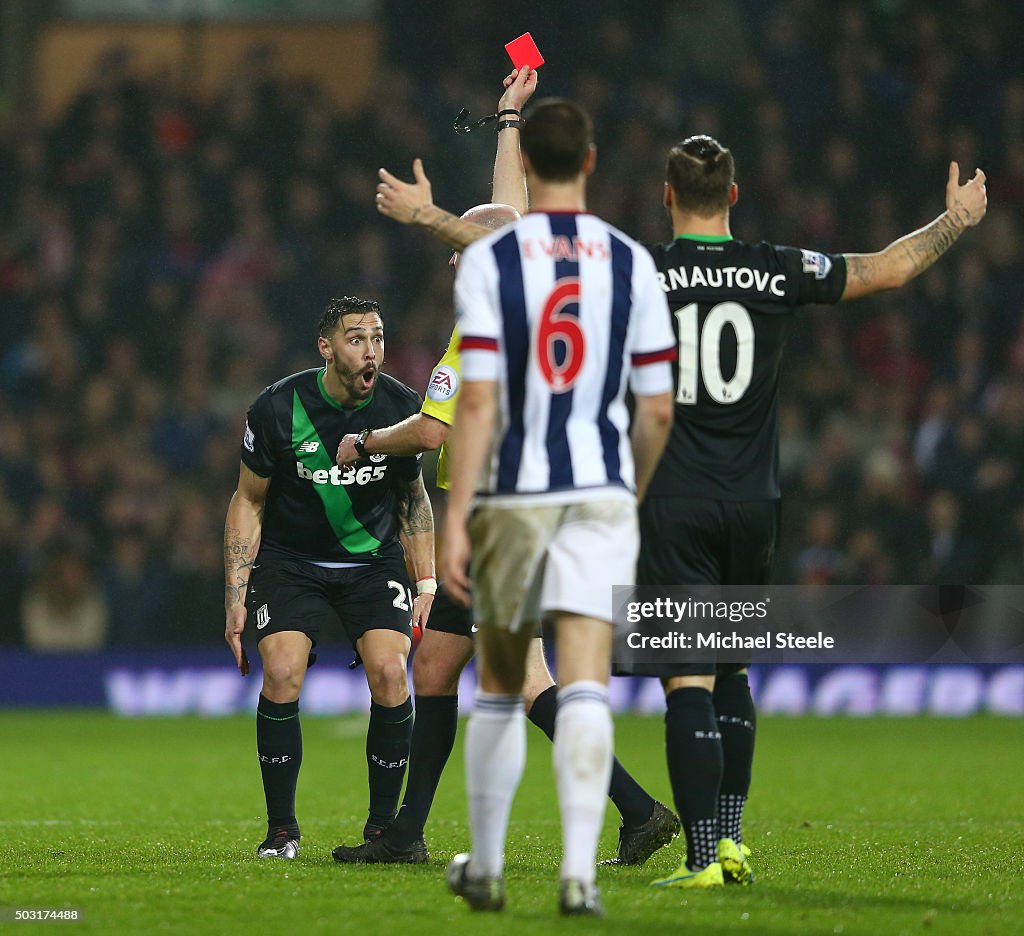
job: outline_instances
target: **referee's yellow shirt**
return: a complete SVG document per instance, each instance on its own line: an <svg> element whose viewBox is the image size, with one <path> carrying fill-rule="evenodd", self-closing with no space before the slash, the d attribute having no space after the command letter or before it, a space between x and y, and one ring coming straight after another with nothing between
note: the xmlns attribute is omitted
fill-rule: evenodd
<svg viewBox="0 0 1024 936"><path fill-rule="evenodd" d="M421 412L439 420L449 426L453 424L459 386L459 336L456 328L452 334L446 351L432 372L421 408ZM437 465L437 487L447 490L450 486L449 461L447 446L442 444Z"/></svg>

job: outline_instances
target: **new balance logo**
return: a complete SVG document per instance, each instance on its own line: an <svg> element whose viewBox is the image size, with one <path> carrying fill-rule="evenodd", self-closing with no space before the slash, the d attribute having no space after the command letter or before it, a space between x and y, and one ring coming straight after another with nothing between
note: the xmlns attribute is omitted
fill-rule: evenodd
<svg viewBox="0 0 1024 936"><path fill-rule="evenodd" d="M263 629L270 623L270 615L267 603L263 604L257 611L256 615L257 623L256 625L257 629Z"/></svg>
<svg viewBox="0 0 1024 936"><path fill-rule="evenodd" d="M297 448L298 453L315 453L318 451L320 443L314 440L312 441L306 441L301 443Z"/></svg>

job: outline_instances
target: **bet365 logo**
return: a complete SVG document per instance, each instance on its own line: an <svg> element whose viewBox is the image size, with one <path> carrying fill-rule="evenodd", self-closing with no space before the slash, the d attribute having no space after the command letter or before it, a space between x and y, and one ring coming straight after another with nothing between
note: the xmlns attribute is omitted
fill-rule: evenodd
<svg viewBox="0 0 1024 936"><path fill-rule="evenodd" d="M343 469L336 464L329 469L310 470L302 462L296 461L296 468L298 477L309 480L318 485L363 485L383 479L387 469L387 465L363 465L357 469L353 466L349 466Z"/></svg>

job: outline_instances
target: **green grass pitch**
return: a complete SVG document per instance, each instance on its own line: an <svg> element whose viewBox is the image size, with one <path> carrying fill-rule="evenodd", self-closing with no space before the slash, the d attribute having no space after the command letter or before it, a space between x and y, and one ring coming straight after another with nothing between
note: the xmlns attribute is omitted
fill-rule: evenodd
<svg viewBox="0 0 1024 936"><path fill-rule="evenodd" d="M468 843L460 747L448 766L427 832L433 861L421 867L339 867L329 858L332 845L357 839L366 803L363 718L304 718L304 761L298 803L304 838L296 862L257 862L254 851L265 830L252 718L125 720L102 714L2 713L0 908L69 906L85 911L77 924L0 924L12 933L60 926L67 933L357 934L361 936L569 932L736 934L957 934L1024 933L1020 888L1024 857L1024 723L1012 720L762 719L755 785L745 827L758 879L754 888L697 893L653 890L648 881L676 867L680 846L659 852L643 869L601 869L608 920L560 920L556 914L559 829L547 741L531 726L528 768L513 810L508 851L508 907L503 915L476 915L445 892L443 863ZM617 753L656 796L669 801L660 719L632 717L617 719ZM610 805L600 852L613 853L618 817Z"/></svg>

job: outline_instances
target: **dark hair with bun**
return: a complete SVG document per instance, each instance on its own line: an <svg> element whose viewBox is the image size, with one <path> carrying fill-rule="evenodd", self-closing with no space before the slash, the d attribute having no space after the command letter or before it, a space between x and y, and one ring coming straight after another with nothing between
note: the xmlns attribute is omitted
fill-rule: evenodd
<svg viewBox="0 0 1024 936"><path fill-rule="evenodd" d="M706 217L728 210L730 190L735 178L735 166L731 152L712 137L707 135L694 135L673 146L669 151L666 168L666 179L673 191L677 207L684 212Z"/></svg>

